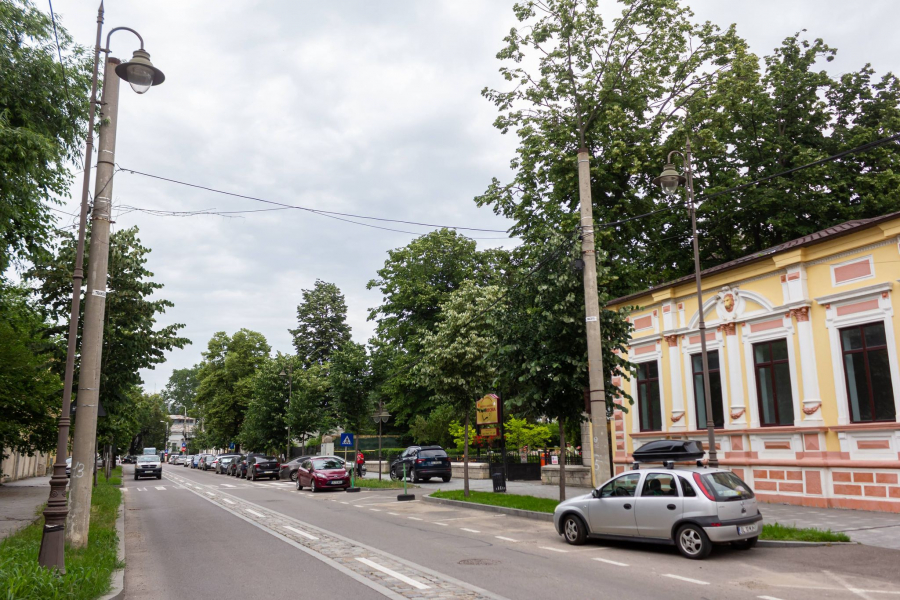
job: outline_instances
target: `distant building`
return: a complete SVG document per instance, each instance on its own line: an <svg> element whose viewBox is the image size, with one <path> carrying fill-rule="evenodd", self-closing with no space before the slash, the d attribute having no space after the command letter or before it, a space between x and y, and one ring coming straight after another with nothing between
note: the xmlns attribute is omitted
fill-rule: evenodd
<svg viewBox="0 0 900 600"><path fill-rule="evenodd" d="M193 437L194 429L196 425L196 419L182 415L169 415L170 424L169 429L169 436L167 442L167 448L170 453L179 453L181 450L182 442Z"/></svg>
<svg viewBox="0 0 900 600"><path fill-rule="evenodd" d="M893 289L900 278L900 216L900 212L869 219L851 221L703 271L703 311L706 318L712 406L720 463L750 483L761 500L801 505L900 512L900 345L900 300ZM610 302L612 309L638 305L629 318L634 326L628 359L637 366L637 376L630 381L613 380L635 399L628 413L614 411L616 473L626 470L633 451L652 439L691 439L706 442L706 405L704 397L695 281L692 275Z"/></svg>

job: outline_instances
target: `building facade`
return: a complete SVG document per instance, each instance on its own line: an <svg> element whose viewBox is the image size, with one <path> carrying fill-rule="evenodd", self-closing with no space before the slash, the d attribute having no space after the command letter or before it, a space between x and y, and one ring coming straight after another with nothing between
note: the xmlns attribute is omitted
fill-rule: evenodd
<svg viewBox="0 0 900 600"><path fill-rule="evenodd" d="M900 318L896 287L900 278L900 212L871 219L852 221L704 271L702 279L713 419L716 425L716 445L720 463L750 483L761 500L811 506L900 512L900 371L898 365ZM633 398L633 404L614 412L614 461L618 473L628 468L633 450L654 439L695 439L706 443L706 411L700 354L699 311L693 275L611 302L610 308L634 307L629 318L634 327L627 357L637 368L633 379L613 381Z"/></svg>
<svg viewBox="0 0 900 600"><path fill-rule="evenodd" d="M182 415L173 414L168 416L170 422L169 427L169 433L167 443L167 449L169 453L180 453L183 441L184 442L193 436L193 432L196 425L196 420L191 417L186 417Z"/></svg>

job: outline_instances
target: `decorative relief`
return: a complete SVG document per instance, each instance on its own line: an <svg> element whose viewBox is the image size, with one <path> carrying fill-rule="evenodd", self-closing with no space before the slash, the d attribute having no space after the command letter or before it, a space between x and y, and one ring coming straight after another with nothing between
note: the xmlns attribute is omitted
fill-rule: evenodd
<svg viewBox="0 0 900 600"><path fill-rule="evenodd" d="M678 336L676 335L666 335L668 336L664 336L665 341L667 342L669 347L677 347L678 343Z"/></svg>
<svg viewBox="0 0 900 600"><path fill-rule="evenodd" d="M725 286L720 290L716 300L716 313L723 322L734 322L744 311L745 301L741 298L738 287Z"/></svg>
<svg viewBox="0 0 900 600"><path fill-rule="evenodd" d="M681 420L684 416L683 412L679 413L673 413L670 419L672 423L676 423Z"/></svg>
<svg viewBox="0 0 900 600"><path fill-rule="evenodd" d="M736 411L732 410L730 414L730 416L732 420L736 420L740 418L744 415L746 409L742 408Z"/></svg>
<svg viewBox="0 0 900 600"><path fill-rule="evenodd" d="M736 324L733 322L727 323L721 325L716 328L725 335L735 335L736 331Z"/></svg>
<svg viewBox="0 0 900 600"><path fill-rule="evenodd" d="M809 406L804 406L802 410L807 415L811 415L820 409L822 403L816 403Z"/></svg>
<svg viewBox="0 0 900 600"><path fill-rule="evenodd" d="M794 317L798 322L809 322L809 306L802 306L804 307L795 308L790 310L790 316Z"/></svg>

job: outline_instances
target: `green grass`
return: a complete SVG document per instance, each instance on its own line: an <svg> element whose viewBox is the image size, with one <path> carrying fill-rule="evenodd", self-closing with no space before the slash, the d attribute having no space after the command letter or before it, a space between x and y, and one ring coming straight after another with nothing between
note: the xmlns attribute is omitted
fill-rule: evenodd
<svg viewBox="0 0 900 600"><path fill-rule="evenodd" d="M355 486L363 488L390 489L403 489L403 481L392 481L387 474L383 474L383 478L380 482L377 478L377 473L364 478L355 478ZM417 487L409 483L406 486L411 489Z"/></svg>
<svg viewBox="0 0 900 600"><path fill-rule="evenodd" d="M117 467L108 482L101 471L98 475L98 486L93 490L88 546L83 549L66 548L66 575L60 576L39 566L37 560L40 547L43 523L41 519L0 542L0 598L22 600L92 600L109 591L113 571L124 566L117 558L118 539L115 527L116 517L122 494L117 486L121 481L121 467Z"/></svg>
<svg viewBox="0 0 900 600"><path fill-rule="evenodd" d="M850 538L845 533L829 530L823 530L815 528L799 528L782 525L777 522L773 524L765 524L762 531L759 539L764 540L792 541L813 542L851 542Z"/></svg>
<svg viewBox="0 0 900 600"><path fill-rule="evenodd" d="M513 494L471 491L468 498L464 497L463 490L438 491L431 494L432 497L448 499L518 509L540 512L552 513L558 504L557 500L526 495L517 495Z"/></svg>

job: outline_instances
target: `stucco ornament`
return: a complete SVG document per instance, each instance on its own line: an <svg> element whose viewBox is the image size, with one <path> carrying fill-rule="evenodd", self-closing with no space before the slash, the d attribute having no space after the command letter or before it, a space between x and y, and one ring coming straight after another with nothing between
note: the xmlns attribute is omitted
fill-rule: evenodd
<svg viewBox="0 0 900 600"><path fill-rule="evenodd" d="M716 307L717 314L720 320L724 322L734 321L739 315L743 313L745 303L739 292L737 287L726 286L722 288L717 296Z"/></svg>

